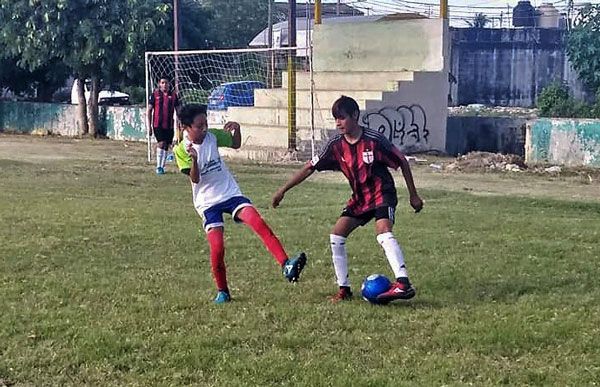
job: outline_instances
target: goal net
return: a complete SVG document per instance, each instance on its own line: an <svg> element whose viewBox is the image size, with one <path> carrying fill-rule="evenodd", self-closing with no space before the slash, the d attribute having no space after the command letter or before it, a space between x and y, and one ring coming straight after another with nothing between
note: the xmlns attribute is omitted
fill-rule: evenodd
<svg viewBox="0 0 600 387"><path fill-rule="evenodd" d="M293 68L297 81L294 96L298 109L310 108L311 91L312 85L307 75L310 71L309 49L286 48L258 49L214 50L167 52L146 52L146 84L148 96L157 87L160 78L167 78L178 95L182 104L199 103L207 105L209 127L219 128L228 120L236 121L252 133L256 133L261 126L273 130L281 129L282 137L288 134L288 122L296 122L295 126L306 127L313 120L303 115L301 123L296 121L295 109L289 109L288 101L289 97L289 69ZM148 137L148 159L151 160L152 151ZM290 56L290 51L296 55Z"/></svg>

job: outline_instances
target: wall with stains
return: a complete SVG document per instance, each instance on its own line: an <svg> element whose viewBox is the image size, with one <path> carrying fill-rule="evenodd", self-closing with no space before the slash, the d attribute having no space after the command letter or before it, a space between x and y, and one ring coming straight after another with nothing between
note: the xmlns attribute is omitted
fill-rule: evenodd
<svg viewBox="0 0 600 387"><path fill-rule="evenodd" d="M65 104L22 102L0 102L0 132L21 133L48 133L66 136L74 136L78 135L77 118L77 106ZM99 126L102 133L112 139L133 141L146 139L145 126L145 108L136 106L125 107L115 106L101 106L99 114Z"/></svg>
<svg viewBox="0 0 600 387"><path fill-rule="evenodd" d="M314 42L314 71L339 71L346 72L367 71L371 72L384 71L390 72L399 71L442 71L445 66L443 54L446 28L442 19L390 20L384 20L374 22L336 23L316 25L313 38Z"/></svg>
<svg viewBox="0 0 600 387"><path fill-rule="evenodd" d="M546 163L561 164L571 166L587 166L600 167L600 120L584 119L560 119L543 118L528 122L526 132L526 162L531 163Z"/></svg>

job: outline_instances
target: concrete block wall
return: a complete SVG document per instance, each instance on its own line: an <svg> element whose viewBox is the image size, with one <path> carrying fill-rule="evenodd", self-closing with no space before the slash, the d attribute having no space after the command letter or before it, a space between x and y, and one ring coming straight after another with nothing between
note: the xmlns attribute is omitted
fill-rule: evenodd
<svg viewBox="0 0 600 387"><path fill-rule="evenodd" d="M3 101L0 104L0 132L25 133L42 132L65 136L76 136L79 132L77 124L77 106L68 104ZM117 140L140 141L146 140L145 117L146 108L135 106L124 107L116 106L101 106L99 114L99 125L104 134L110 138Z"/></svg>
<svg viewBox="0 0 600 387"><path fill-rule="evenodd" d="M600 167L600 120L586 119L561 119L541 118L528 122L526 132L526 144L525 148L526 162L531 163L550 163L571 166L587 166Z"/></svg>
<svg viewBox="0 0 600 387"><path fill-rule="evenodd" d="M481 151L506 154L516 154L520 156L525 156L525 129L528 118L520 117L496 117L474 116L450 116L447 121L446 152L450 155L456 156L462 154L466 154L472 151Z"/></svg>

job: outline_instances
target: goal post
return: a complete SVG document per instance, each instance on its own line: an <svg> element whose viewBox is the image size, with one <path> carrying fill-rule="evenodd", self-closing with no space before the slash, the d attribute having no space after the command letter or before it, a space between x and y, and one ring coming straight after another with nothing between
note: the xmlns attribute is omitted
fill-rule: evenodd
<svg viewBox="0 0 600 387"><path fill-rule="evenodd" d="M257 134L261 126L272 131L282 128L281 136L288 136L288 124L292 123L314 132L314 120L309 117L312 113L309 102L300 106L308 117L303 117L298 124L295 108L289 109L292 97L297 99L298 95L308 101L312 98L313 88L311 73L310 52L309 48L284 47L280 48L261 48L239 49L150 52L145 53L146 83L147 98L156 87L160 78L169 79L182 104L195 103L207 104L209 127L220 127L228 120L233 120ZM290 72L290 68L300 75L293 96L289 95L290 78L295 78ZM152 161L152 152L151 139L148 132L148 160ZM296 133L295 127L292 133Z"/></svg>

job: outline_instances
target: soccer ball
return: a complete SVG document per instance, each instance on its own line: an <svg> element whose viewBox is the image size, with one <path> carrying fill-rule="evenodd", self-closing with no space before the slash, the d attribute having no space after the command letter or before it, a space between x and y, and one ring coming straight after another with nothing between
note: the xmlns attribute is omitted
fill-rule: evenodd
<svg viewBox="0 0 600 387"><path fill-rule="evenodd" d="M390 289L392 285L389 279L385 276L381 274L372 274L365 279L361 287L361 291L363 299L373 304L384 304L377 300L377 296L385 292Z"/></svg>

